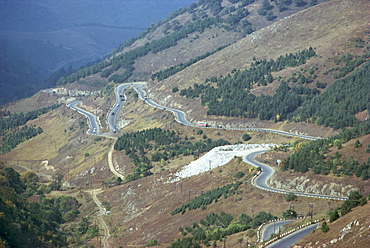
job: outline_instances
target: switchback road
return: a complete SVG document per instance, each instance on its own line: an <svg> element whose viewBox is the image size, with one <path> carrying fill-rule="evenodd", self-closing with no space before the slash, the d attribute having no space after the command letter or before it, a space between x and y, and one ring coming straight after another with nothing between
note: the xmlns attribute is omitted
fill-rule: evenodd
<svg viewBox="0 0 370 248"><path fill-rule="evenodd" d="M110 111L107 118L110 128L112 132L104 134L110 137L112 133L119 131L115 124L116 122L116 116L121 107L122 107L125 100L124 91L127 87L132 86L138 93L139 98L143 100L151 106L172 112L175 116L176 121L184 125L191 126L200 126L188 122L184 112L174 109L162 106L149 99L143 88L146 84L142 83L126 83L118 85L115 91L116 95L116 102ZM257 187L268 191L285 194L290 192L283 190L271 188L267 184L267 180L274 174L274 169L264 164L255 161L253 157L261 153L268 151L268 149L260 151L252 152L244 157L244 161L256 167L261 167L261 174L252 179L252 184ZM96 135L100 134L99 130L99 126L94 115L77 107L78 101L67 104L67 106L79 112L87 117L89 121L90 129L88 133ZM309 136L289 133L284 131L260 128L228 128L232 130L261 131L270 132L282 135L314 140L320 138ZM324 198L338 200L346 200L346 197L328 196L313 194L294 192L296 195L308 197ZM108 162L110 169L115 176L124 177L116 171L113 164L112 154L114 143L108 155ZM105 233L104 238L104 247L109 247L108 239L109 237L109 229L103 226L107 226L101 216L97 218L101 221ZM284 238L293 244L302 237L293 242L291 238ZM295 236L298 237L304 233L301 229ZM101 204L94 200L101 210ZM95 191L92 191L92 196L96 198ZM268 246L271 247L288 247L286 246ZM216 127L207 127L210 128L218 128ZM276 241L273 245L277 244Z"/></svg>
<svg viewBox="0 0 370 248"><path fill-rule="evenodd" d="M147 97L147 95L143 89L145 85L144 83L139 83L135 85L135 89L138 93L139 97L151 106L161 109L167 110L172 112L175 115L176 121L182 124L189 126L194 126L201 127L199 126L191 123L187 121L184 112L183 112L179 110L165 107L160 105L156 103L152 100ZM238 130L255 131L259 131L270 132L282 135L296 137L300 138L314 140L319 139L321 138L311 136L295 134L278 130L269 129L261 128L226 128L229 130ZM219 128L217 127L205 127L208 128Z"/></svg>

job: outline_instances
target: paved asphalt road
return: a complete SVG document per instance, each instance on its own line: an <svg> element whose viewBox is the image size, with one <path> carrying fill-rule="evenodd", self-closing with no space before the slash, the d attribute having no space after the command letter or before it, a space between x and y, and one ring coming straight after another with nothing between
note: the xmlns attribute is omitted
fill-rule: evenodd
<svg viewBox="0 0 370 248"><path fill-rule="evenodd" d="M262 231L261 240L264 241L268 240L270 239L272 234L279 234L279 228L281 229L283 225L287 224L288 223L294 221L292 220L287 220L283 221L273 222L265 226Z"/></svg>
<svg viewBox="0 0 370 248"><path fill-rule="evenodd" d="M198 126L187 121L185 115L182 111L161 106L148 98L146 94L143 90L145 84L141 83L127 83L121 84L116 88L116 102L113 107L109 112L108 121L110 128L113 132L119 131L115 124L116 122L116 116L118 112L123 105L124 101L126 98L124 94L125 89L130 86L134 86L135 90L138 92L139 98L143 100L148 104L153 107L170 111L175 115L176 121L182 124L190 126ZM265 150L252 153L244 157L244 161L256 167L260 167L262 172L259 176L254 179L253 184L257 187L266 190L279 193L289 193L289 191L280 190L269 187L266 183L269 177L271 177L275 170L270 167L255 161L252 157L269 150ZM317 224L299 230L268 246L269 248L278 247L280 248L289 247L316 228ZM89 124L91 128L88 133L93 134L99 134L99 127L96 120L96 117L92 114L79 108L76 105L81 101L74 101L66 105L86 116L89 120ZM237 130L260 131L272 132L278 134L314 140L320 138L295 134L276 130L257 128L230 128ZM342 197L330 196L302 193L295 193L296 195L308 197L313 197L340 200L346 200L347 198ZM262 238L266 241L273 231L273 228L272 231L267 231ZM209 127L213 129L217 127ZM110 133L106 135L112 134Z"/></svg>
<svg viewBox="0 0 370 248"><path fill-rule="evenodd" d="M116 101L114 105L110 111L108 117L108 122L110 130L111 130L114 132L120 131L118 130L120 129L116 127L116 117L119 111L122 107L126 98L126 97L124 94L125 89L131 85L132 84L125 83L127 84L121 84L117 86L115 90L116 96Z"/></svg>
<svg viewBox="0 0 370 248"><path fill-rule="evenodd" d="M140 98L144 100L150 105L154 107L167 110L173 112L175 116L177 121L182 124L190 126L200 126L191 123L187 121L184 112L174 109L164 107L156 103L152 100L148 98L143 88L146 85L143 83L139 84L135 84L138 86L134 88L138 93ZM230 130L239 130L256 131L260 131L271 132L276 133L282 135L296 137L313 140L319 139L321 138L309 136L290 133L278 130L259 128L227 128ZM207 127L210 128L219 128L217 127Z"/></svg>
<svg viewBox="0 0 370 248"><path fill-rule="evenodd" d="M274 171L274 169L264 164L258 162L254 160L255 156L264 152L268 151L267 149L265 149L267 150L254 152L249 154L243 158L244 161L256 167L260 167L261 169L261 174L255 178L253 182L252 182L256 187L269 191L273 192L286 194L291 192L292 191L281 190L272 188L267 185L267 180L273 175ZM293 192L295 195L300 196L331 199L336 200L346 200L349 198L337 196L330 196L314 194L306 193Z"/></svg>
<svg viewBox="0 0 370 248"><path fill-rule="evenodd" d="M197 126L187 121L186 116L185 118L185 113L179 110L174 109L170 108L164 107L156 103L152 100L148 98L146 94L143 90L142 88L146 85L144 84L138 85L140 86L135 87L135 89L138 93L139 97L143 100L148 104L156 108L163 109L169 111L171 111L175 116L176 121L182 124L189 126Z"/></svg>
<svg viewBox="0 0 370 248"><path fill-rule="evenodd" d="M118 112L123 105L125 97L124 92L127 87L132 86L137 91L139 98L143 100L148 104L153 107L170 111L174 114L177 121L182 124L190 126L197 126L187 121L184 112L175 109L164 107L156 103L148 97L143 88L146 85L143 83L125 83L117 86L115 91L116 95L116 101L108 116L108 121L110 128L113 132L120 131L116 126L116 117ZM262 172L253 182L256 187L273 192L286 194L288 191L271 188L266 183L269 177L273 176L274 169L264 164L258 162L253 159L253 157L269 150L265 150L252 153L244 157L244 161L256 167L260 167ZM92 114L77 107L79 100L68 104L68 106L85 115L89 120L89 124L91 128L89 131L90 134L99 134L99 127L96 121L96 117ZM312 139L319 139L314 137L298 135L276 130L252 128L244 128L243 130L265 131L277 133L283 135ZM313 194L294 192L296 195L300 196L322 198L338 200L346 200L346 197L332 196L328 196Z"/></svg>
<svg viewBox="0 0 370 248"><path fill-rule="evenodd" d="M90 128L88 132L90 134L98 134L99 132L99 126L97 123L95 115L92 114L84 110L77 107L76 105L80 103L82 101L76 100L78 101L74 101L67 104L67 106L74 110L79 112L87 117L89 121L88 121Z"/></svg>
<svg viewBox="0 0 370 248"><path fill-rule="evenodd" d="M298 230L298 231L291 233L293 234L288 235L281 239L265 247L268 248L288 248L295 244L298 241L310 233L317 228L318 224L314 224L301 229Z"/></svg>
<svg viewBox="0 0 370 248"><path fill-rule="evenodd" d="M125 97L124 92L127 87L133 86L138 93L140 99L144 100L149 105L157 108L167 110L172 112L179 123L190 126L197 126L187 121L184 112L174 109L163 107L147 97L146 93L143 91L144 83L124 83L116 87L116 101L108 116L108 121L110 128L113 132L120 131L116 126L116 117L118 112L123 105ZM256 167L260 167L262 172L253 182L256 187L273 192L286 194L288 191L271 188L266 183L268 179L274 173L274 169L264 164L258 162L253 159L253 157L269 150L265 150L252 153L244 157L244 161ZM79 108L76 105L81 101L75 101L68 104L68 106L85 115L89 120L89 124L91 128L89 131L90 134L99 134L99 127L96 120L96 117L92 114ZM332 196L328 196L313 194L294 192L296 195L300 196L322 198L338 200L346 200L346 197ZM243 130L248 130L269 131L284 135L299 137L304 137L310 139L316 139L318 138L307 136L302 136L276 130L251 128L246 128Z"/></svg>
<svg viewBox="0 0 370 248"><path fill-rule="evenodd" d="M115 90L116 96L116 101L115 103L108 113L107 119L109 127L110 128L111 132L104 134L100 134L102 135L111 135L113 131L114 132L120 131L119 130L116 126L116 118L117 114L121 108L122 108L125 101L126 97L124 94L125 89L130 86L133 85L143 85L139 83L124 83L126 84L121 84L117 86ZM69 103L68 102L67 106L84 115L88 118L90 128L88 132L89 134L93 134L97 135L101 133L100 132L99 126L95 115L82 109L76 106L82 101L77 100Z"/></svg>

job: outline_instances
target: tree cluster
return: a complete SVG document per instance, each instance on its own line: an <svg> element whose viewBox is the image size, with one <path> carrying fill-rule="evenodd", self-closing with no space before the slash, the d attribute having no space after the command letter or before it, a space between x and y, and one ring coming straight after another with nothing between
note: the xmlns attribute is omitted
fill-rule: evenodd
<svg viewBox="0 0 370 248"><path fill-rule="evenodd" d="M342 160L339 152L337 151L335 155L328 157L326 154L332 146L336 146L340 149L342 144L348 141L370 133L370 120L368 120L355 127L344 131L327 139L321 139L312 141L305 143L294 153L286 158L283 162L282 170L293 170L299 172L306 172L310 170L310 168L313 173L326 175L330 173L336 176L352 176L354 175L363 179L361 180L366 180L370 178L370 159L362 164L360 164L351 157L346 160Z"/></svg>
<svg viewBox="0 0 370 248"><path fill-rule="evenodd" d="M216 247L217 241L221 241L227 236L247 230L251 228L255 228L264 223L270 220L278 218L269 213L264 212L260 212L253 218L244 213L243 213L237 218L236 218L230 214L223 212L219 214L211 213L204 218L206 219L201 219L199 223L195 222L190 226L183 227L179 227L179 231L185 236L191 233L192 237L186 237L177 240L172 243L170 247L172 248L193 247L200 247L199 243L203 243L207 247L211 245L210 242L213 241L213 247Z"/></svg>
<svg viewBox="0 0 370 248"><path fill-rule="evenodd" d="M354 191L350 193L348 197L348 200L345 200L339 209L342 216L351 211L352 209L353 208L361 205L361 206L366 204L367 202L366 198L358 191Z"/></svg>
<svg viewBox="0 0 370 248"><path fill-rule="evenodd" d="M0 154L4 154L9 152L17 146L17 145L42 133L43 131L41 127L37 127L37 128L33 127L29 127L26 125L21 128L16 128L14 131L3 136L0 145Z"/></svg>
<svg viewBox="0 0 370 248"><path fill-rule="evenodd" d="M354 191L349 194L348 199L343 202L341 206L331 211L329 211L329 222L333 222L349 212L355 207L360 206L367 204L367 201L365 197L358 191ZM325 227L322 231L324 232L329 231L329 227ZM338 214L340 213L341 215Z"/></svg>
<svg viewBox="0 0 370 248"><path fill-rule="evenodd" d="M292 54L288 54L284 56L280 56L276 61L272 60L268 61L266 59L253 62L250 69L240 70L233 70L231 75L210 78L206 80L206 84L196 84L192 87L180 90L179 94L188 98L201 98L201 104L208 106L208 115L226 116L246 118L259 118L262 120L269 120L275 118L277 114L284 120L287 116L298 108L305 100L312 98L320 92L316 89L305 88L302 86L294 86L291 88L283 81L274 96L264 95L257 97L249 92L253 85L266 85L273 82L273 78L271 72L283 70L287 67L294 67L306 63L306 60L316 55L315 51L311 48Z"/></svg>
<svg viewBox="0 0 370 248"><path fill-rule="evenodd" d="M153 156L158 155L162 157L165 161L169 159L169 158L173 158L180 155L186 156L193 155L196 157L200 155L200 154L208 151L215 147L220 146L229 145L231 144L227 141L223 139L219 139L214 141L208 138L205 139L201 141L194 141L194 142L187 140L184 141L182 140L174 144L167 146L162 149L165 150L161 153L159 152L153 155ZM152 156L152 159L154 162L153 158Z"/></svg>
<svg viewBox="0 0 370 248"><path fill-rule="evenodd" d="M209 205L214 202L217 202L220 197L223 196L226 198L231 195L235 194L236 193L238 188L242 183L243 182L235 182L237 183L230 184L224 185L226 186L216 188L206 192L192 199L189 203L183 204L182 205L182 206L177 208L171 212L171 216L179 213L184 214L187 208L190 212L190 210L194 210L200 208L204 209L207 205Z"/></svg>
<svg viewBox="0 0 370 248"><path fill-rule="evenodd" d="M61 224L75 220L79 214L78 209L80 205L74 197L68 196L62 196L55 198L49 198L39 195L39 201L27 201L26 199L37 181L37 177L32 173L28 173L21 177L18 172L11 168L0 164L0 216L1 220L0 231L0 246L5 247L57 247L68 245L67 236L72 234L63 232L59 229Z"/></svg>
<svg viewBox="0 0 370 248"><path fill-rule="evenodd" d="M10 116L6 117L0 117L0 135L3 135L8 131L12 129L23 125L27 122L31 120L33 120L37 118L41 115L51 111L62 105L60 104L54 104L54 105L25 113L20 112L18 113L11 114Z"/></svg>
<svg viewBox="0 0 370 248"><path fill-rule="evenodd" d="M369 112L370 92L369 88L370 68L370 61L368 61L345 77L337 80L332 84L321 94L316 96L311 99L304 102L301 108L292 113L290 117L293 120L301 122L306 121L336 129L344 128L357 125L359 122L354 115L367 109Z"/></svg>
<svg viewBox="0 0 370 248"><path fill-rule="evenodd" d="M40 127L26 126L28 125L22 126L29 121L37 118L41 115L58 108L61 104L54 104L54 105L37 110L32 111L25 113L16 113L12 114L7 117L0 117L0 136L3 136L1 140L0 147L0 154L4 154L12 150L19 144L29 139L30 139L43 132L43 131Z"/></svg>
<svg viewBox="0 0 370 248"><path fill-rule="evenodd" d="M163 162L180 155L187 156L192 155L196 156L203 152L208 151L217 146L226 145L230 144L230 143L222 139L213 142L211 139L204 139L203 141L193 142L187 140L182 141L175 131L163 130L160 128L154 128L145 130L122 135L122 136L117 139L114 149L119 151L124 150L126 155L128 155L135 165L134 171L132 174L128 174L125 178L126 181L131 181L153 174L149 169L153 168L152 162ZM149 151L152 154L150 160L147 154Z"/></svg>

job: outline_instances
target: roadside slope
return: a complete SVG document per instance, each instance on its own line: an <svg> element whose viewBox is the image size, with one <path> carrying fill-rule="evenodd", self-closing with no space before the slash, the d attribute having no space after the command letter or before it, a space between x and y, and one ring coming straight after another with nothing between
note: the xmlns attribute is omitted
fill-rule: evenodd
<svg viewBox="0 0 370 248"><path fill-rule="evenodd" d="M318 248L325 247L346 248L344 247L360 248L367 247L370 242L370 231L369 227L370 223L370 218L369 214L370 210L370 203L366 204L366 205L354 208L351 212L341 217L332 223L328 223L328 227L331 229L326 233L321 232L323 231L318 230L314 233L309 234L303 239L293 246L295 248Z"/></svg>

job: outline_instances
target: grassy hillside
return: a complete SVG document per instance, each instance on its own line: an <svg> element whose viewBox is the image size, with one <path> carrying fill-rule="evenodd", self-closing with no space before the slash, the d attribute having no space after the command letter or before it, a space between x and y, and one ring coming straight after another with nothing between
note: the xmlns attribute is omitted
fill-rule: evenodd
<svg viewBox="0 0 370 248"><path fill-rule="evenodd" d="M257 31L234 44L161 82L151 84L150 90L154 92L152 96L159 100L171 95L171 102L182 102L185 110L190 109L196 109L200 116L205 116L207 109L200 107L198 99L185 99L177 94L171 94L171 90L176 86L180 91L189 87L194 87L194 83L205 84L205 80L214 77L225 76L231 73L234 69L239 70L248 69L253 60L273 59L311 47L315 49L317 56L309 60L302 66L288 68L277 72L271 72L274 80L271 84L264 86L253 85L251 92L256 95L266 94L273 95L282 80L288 82L289 86L301 84L288 81L293 76L297 74L305 74L310 68L314 68L313 74L315 79L310 83L302 85L309 88L314 88L317 81L330 85L334 80L335 67L339 66L334 61L339 59L340 55L348 53L361 56L368 53L368 42L366 20L369 10L364 2L342 4L341 14L338 16L338 1L330 1L280 21L262 30ZM367 44L361 46L355 46L354 41L357 37ZM328 30L337 30L329 33ZM212 115L206 118L213 118Z"/></svg>
<svg viewBox="0 0 370 248"><path fill-rule="evenodd" d="M72 82L88 75L94 74L98 71L103 71L102 76L118 82L129 80L147 80L153 72L164 69L170 66L186 62L195 57L214 50L221 46L231 44L243 37L274 22L310 6L307 4L297 5L290 5L281 11L273 4L263 8L261 0L229 1L215 1L198 1L189 6L173 12L169 17L152 25L145 31L135 38L131 39L118 48L114 54L103 63L99 64L59 82L61 84ZM268 7L275 18L269 19L264 16L259 14L257 10ZM195 49L187 49L191 47L198 47Z"/></svg>
<svg viewBox="0 0 370 248"><path fill-rule="evenodd" d="M324 233L320 231L316 231L315 233L309 235L297 243L293 248L310 247L323 247L323 245L333 245L338 248L345 247L355 247L357 248L366 247L369 242L369 230L368 226L369 222L368 213L370 206L368 203L366 205L355 208L353 211L343 216L332 223L329 223L328 226L330 230L328 232Z"/></svg>
<svg viewBox="0 0 370 248"><path fill-rule="evenodd" d="M111 236L108 241L111 246L136 247L160 243L156 247L170 247L175 240L189 241L193 235L201 240L198 247L221 246L226 242L228 247L245 247L247 238L250 245L257 240L257 225L262 215L279 217L294 204L294 209L303 219L295 220L285 231L310 221L308 205L314 203L314 219L328 218L328 211L341 207L343 202L334 200L299 197L293 202L286 201L285 196L254 188L250 181L257 171L236 157L226 165L208 172L176 182L169 182L177 171L203 154L190 149L186 154L168 150L176 141L165 145L156 140L135 139L147 129L159 128L176 136L182 147L223 139L231 143L275 143L281 145L256 159L274 167L278 171L269 184L292 191L301 191L323 194L348 195L349 191L358 190L365 196L369 194L367 173L363 175L361 168L369 169L369 134L367 97L369 40L367 22L370 10L366 0L351 1L331 0L312 6L308 4L296 6L295 1L280 13L277 0L269 3L275 7L263 7L264 1L200 1L174 13L168 18L150 26L146 32L115 50L116 53L103 62L83 69L59 82L60 89L77 89L84 93L74 96L67 93L39 93L31 98L12 103L3 108L3 115L33 110L56 103L82 99L81 107L97 114L104 131L107 126L105 118L115 99L113 89L120 80L128 81L146 79L149 97L165 106L183 110L191 122L206 121L212 126L235 127L263 127L326 138L314 142L270 133L222 129L202 129L180 125L168 111L155 109L142 102L132 88L126 91L124 108L117 113L117 121L121 131L113 135L123 143L121 135L132 135L129 149L121 148L112 152L113 167L124 176L119 181L109 168L109 158L114 139L85 134L88 128L85 117L64 106L42 115L26 124L41 127L43 132L0 157L5 164L23 172L32 169L42 177L43 184L61 177L64 193L72 193L82 205L80 210L87 214L95 208L91 195L96 188L98 200L111 212L99 217L93 213L90 218L103 219L109 228ZM293 94L300 97L302 104L284 116L263 119L258 115L248 118L235 115L207 115L210 106L202 102L212 90L230 91L228 95L218 92L214 100L220 103L238 101L244 104L244 99L235 97L244 93L260 105L276 107ZM330 231L324 235L318 231L305 244L315 239L327 243L338 236L338 230L356 219L361 222L350 240L361 245L367 205L353 210L329 225ZM209 205L177 214L170 214L177 208L208 192L236 182L242 182ZM209 20L213 25L190 33L172 43L167 38L175 38L184 31L183 27L198 20ZM273 66L280 69L266 69L282 56L289 58L305 50L314 51L314 56L289 60L288 66ZM149 80L152 75L175 65L184 66L164 79ZM348 111L353 122L339 127L330 124L344 120L342 113ZM205 219L215 215L227 217L218 223L207 226ZM100 246L99 239L89 237L83 241L85 245ZM250 12L233 25L233 18L243 9ZM269 8L276 17L267 19L271 14L260 15L262 8ZM248 25L249 21L257 31L249 34L243 33ZM252 69L261 74L254 79L249 73ZM232 44L213 53L215 49L228 43ZM275 101L281 92L285 94L281 101ZM329 117L319 112L329 108ZM304 165L305 169L295 168L291 164ZM88 95L105 84L100 92ZM358 105L353 103L354 95L358 96ZM219 240L227 233L227 241ZM250 140L242 139L245 134L250 136ZM222 18L228 22L218 21L217 16ZM162 43L153 42L163 38ZM283 161L278 167L277 160Z"/></svg>

